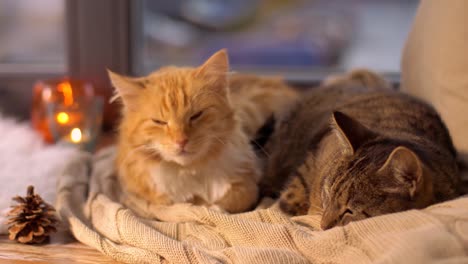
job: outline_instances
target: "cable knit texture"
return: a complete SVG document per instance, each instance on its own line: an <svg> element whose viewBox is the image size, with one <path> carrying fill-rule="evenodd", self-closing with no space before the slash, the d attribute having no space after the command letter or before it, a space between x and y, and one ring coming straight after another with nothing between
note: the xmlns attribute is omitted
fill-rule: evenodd
<svg viewBox="0 0 468 264"><path fill-rule="evenodd" d="M423 210L414 210L377 217L324 231L319 230L320 219L316 216L305 216L289 218L273 207L235 215L229 215L199 207L186 204L178 204L168 207L153 207L141 201L126 198L120 193L112 166L114 159L114 147L102 151L95 156L84 155L74 160L59 178L57 206L62 218L68 223L73 234L80 241L119 261L130 263L396 263L468 263L468 196L432 206ZM128 210L124 204L132 207L133 211Z"/></svg>

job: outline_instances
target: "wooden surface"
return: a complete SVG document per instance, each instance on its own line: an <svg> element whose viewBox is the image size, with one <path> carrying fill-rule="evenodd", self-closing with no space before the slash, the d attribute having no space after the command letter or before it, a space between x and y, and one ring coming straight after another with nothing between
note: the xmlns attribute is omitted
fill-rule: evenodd
<svg viewBox="0 0 468 264"><path fill-rule="evenodd" d="M72 236L65 232L60 232L53 235L49 243L41 245L24 245L8 240L7 236L0 235L0 263L19 264L25 264L38 263L38 264L53 263L118 263L100 252L76 241Z"/></svg>

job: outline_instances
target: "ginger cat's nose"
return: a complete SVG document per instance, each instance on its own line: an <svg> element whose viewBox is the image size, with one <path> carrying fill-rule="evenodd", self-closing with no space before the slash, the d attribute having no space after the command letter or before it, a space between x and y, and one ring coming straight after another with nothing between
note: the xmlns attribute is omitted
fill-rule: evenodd
<svg viewBox="0 0 468 264"><path fill-rule="evenodd" d="M179 138L181 139L176 139L175 142L178 146L182 149L186 146L189 140L187 139L189 138Z"/></svg>

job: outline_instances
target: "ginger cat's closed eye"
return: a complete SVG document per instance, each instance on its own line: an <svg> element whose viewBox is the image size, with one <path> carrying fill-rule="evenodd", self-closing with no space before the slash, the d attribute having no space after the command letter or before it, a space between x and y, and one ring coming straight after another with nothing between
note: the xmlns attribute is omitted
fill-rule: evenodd
<svg viewBox="0 0 468 264"><path fill-rule="evenodd" d="M253 206L257 199L258 193L257 184L261 177L258 160L249 142L257 130L269 116L287 108L297 97L296 93L280 81L240 75L228 75L229 65L226 51L222 50L216 53L198 68L167 67L162 68L146 77L132 78L122 76L109 72L110 78L116 89L116 97L122 100L123 105L118 147L117 169L120 183L126 192L156 204L171 204L177 202L186 202L220 208L229 212L238 212L246 210Z"/></svg>

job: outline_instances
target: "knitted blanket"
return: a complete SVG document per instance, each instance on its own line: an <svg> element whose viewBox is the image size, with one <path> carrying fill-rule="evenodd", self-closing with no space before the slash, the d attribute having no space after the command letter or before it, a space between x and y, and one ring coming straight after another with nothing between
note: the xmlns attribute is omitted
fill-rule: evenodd
<svg viewBox="0 0 468 264"><path fill-rule="evenodd" d="M80 241L119 261L130 263L437 263L468 263L468 196L432 206L423 210L413 210L376 217L323 231L319 227L320 220L318 216L305 216L289 218L273 207L235 215L230 215L187 204L179 204L167 207L149 205L144 202L126 197L120 192L113 169L114 149L110 147L94 156L84 154L71 162L59 178L57 198L57 209L75 237Z"/></svg>

